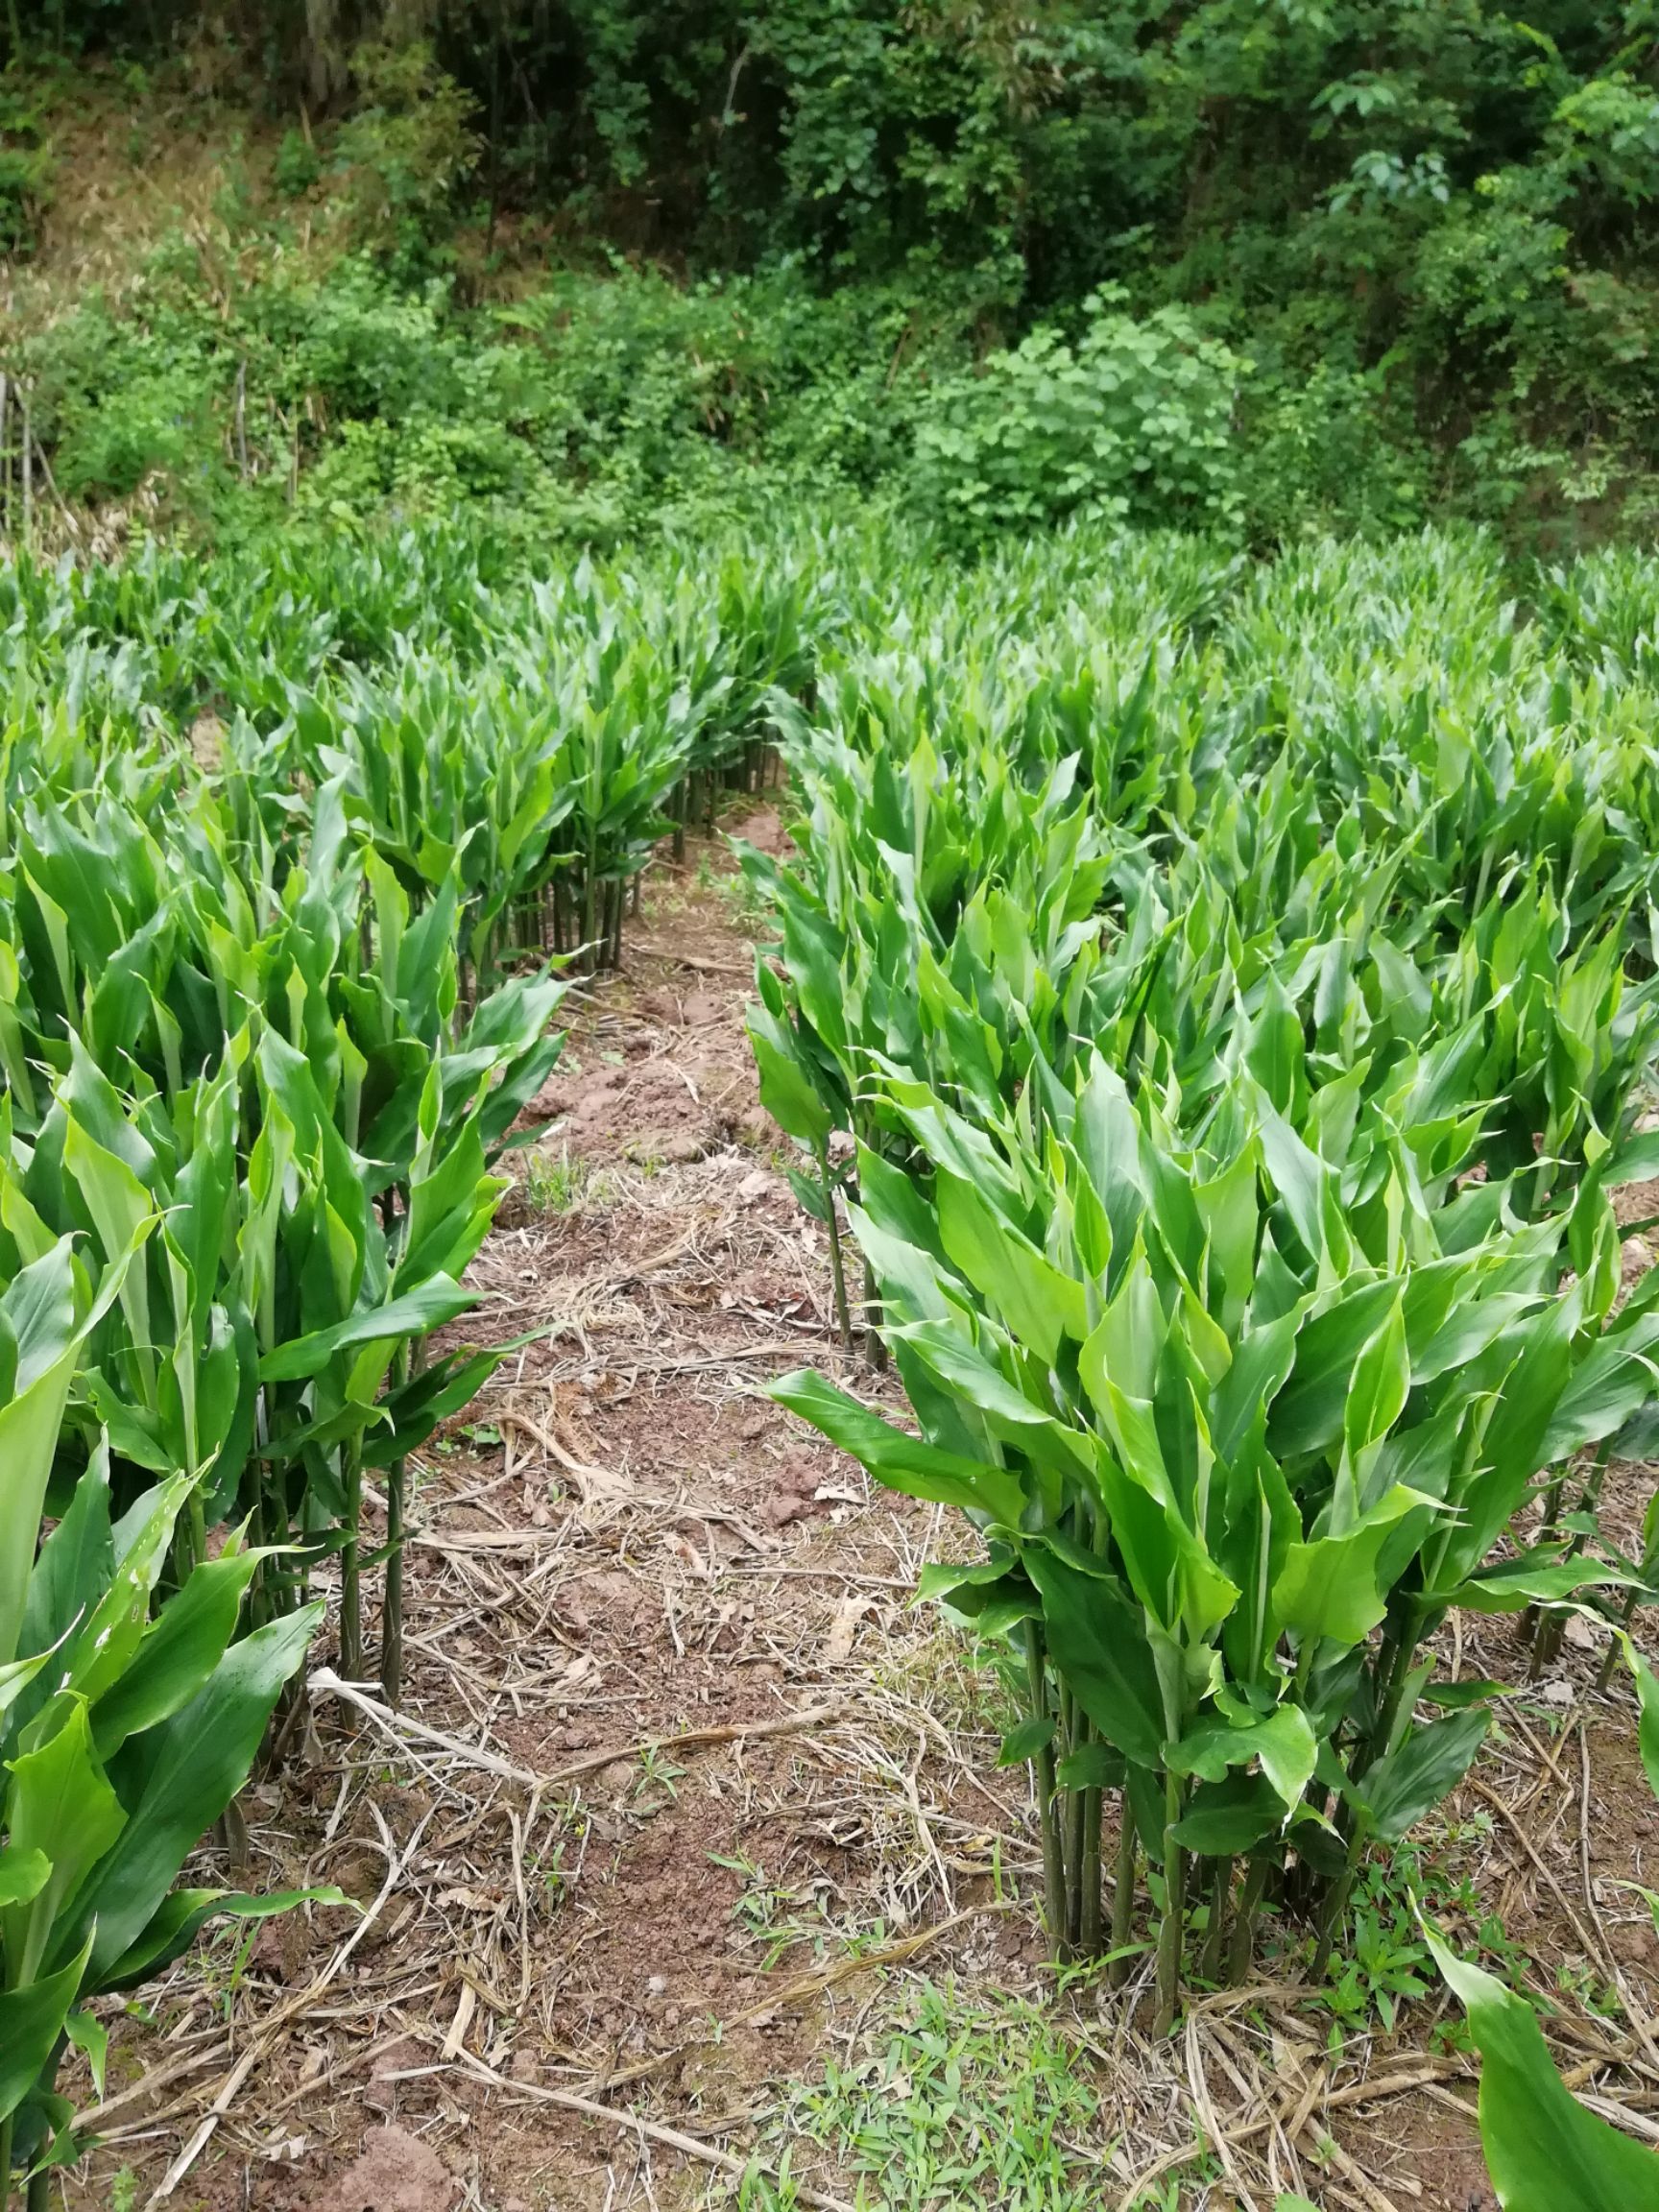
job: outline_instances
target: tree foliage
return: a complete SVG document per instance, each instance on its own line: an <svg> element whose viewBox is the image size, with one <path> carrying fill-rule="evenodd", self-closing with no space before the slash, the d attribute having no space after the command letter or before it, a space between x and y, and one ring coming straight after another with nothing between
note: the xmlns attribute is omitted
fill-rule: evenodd
<svg viewBox="0 0 1659 2212"><path fill-rule="evenodd" d="M1659 48L1647 1L1544 0L1522 20L1491 0L1203 0L1199 6L1060 0L1031 12L1004 0L836 0L808 11L782 0L500 0L467 8L457 0L241 0L212 16L240 40L250 92L287 132L277 176L294 202L344 196L361 247L405 284L445 274L447 227L464 216L493 248L505 220L555 216L565 234L711 278L787 268L798 292L856 285L902 303L900 358L914 367L944 314L982 353L1052 328L1055 347L1088 344L1089 301L1107 284L1140 323L1176 305L1258 368L1240 398L1244 498L1268 535L1333 518L1397 525L1437 502L1524 522L1538 504L1599 525L1608 509L1647 514L1659 452L1650 355L1655 205L1659 199ZM9 17L12 57L103 56L156 66L205 42L200 0L64 0L33 42L20 10ZM48 170L21 114L0 175L0 231L25 244Z"/></svg>

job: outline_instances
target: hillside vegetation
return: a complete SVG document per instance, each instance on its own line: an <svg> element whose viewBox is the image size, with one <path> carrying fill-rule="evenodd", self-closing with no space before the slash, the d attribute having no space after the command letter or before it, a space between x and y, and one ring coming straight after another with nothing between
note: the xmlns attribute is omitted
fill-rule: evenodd
<svg viewBox="0 0 1659 2212"><path fill-rule="evenodd" d="M518 546L614 539L781 490L919 506L969 540L1074 512L1199 524L1264 544L1327 527L1379 530L1457 513L1554 548L1647 520L1659 468L1650 354L1659 132L1652 7L1548 0L1522 19L1485 1L1284 0L1017 10L1000 0L840 0L809 12L773 0L685 8L628 0L365 0L199 7L194 0L61 0L37 13L14 4L0 18L0 238L11 255L5 371L27 383L41 471L38 525L65 528L60 509L137 512L218 538L469 506Z"/></svg>

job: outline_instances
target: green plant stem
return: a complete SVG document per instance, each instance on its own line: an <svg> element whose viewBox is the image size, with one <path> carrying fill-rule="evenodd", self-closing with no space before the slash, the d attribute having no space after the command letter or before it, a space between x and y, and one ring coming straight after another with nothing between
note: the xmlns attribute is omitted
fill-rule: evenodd
<svg viewBox="0 0 1659 2212"><path fill-rule="evenodd" d="M1215 1863L1210 1905L1210 1915L1200 1968L1201 1978L1212 1983L1219 1982L1223 1960L1226 1955L1226 1939L1235 1863L1234 1856L1226 1856Z"/></svg>
<svg viewBox="0 0 1659 2212"><path fill-rule="evenodd" d="M353 1452L348 1457L346 1487L347 1509L346 1514L347 1537L341 1552L341 1619L340 1641L342 1672L349 1681L361 1681L363 1671L363 1645L359 1544L362 1498L362 1469Z"/></svg>
<svg viewBox="0 0 1659 2212"><path fill-rule="evenodd" d="M879 1332L877 1320L878 1302L873 1271L866 1262L864 1272L864 1347L866 1360L873 1372L884 1373L888 1365L887 1350Z"/></svg>
<svg viewBox="0 0 1659 2212"><path fill-rule="evenodd" d="M239 1880L245 1876L250 1861L250 1845L246 1820L237 1799L232 1797L227 1804L218 1824L221 1839L232 1873Z"/></svg>
<svg viewBox="0 0 1659 2212"><path fill-rule="evenodd" d="M1172 2032L1177 2010L1183 1952L1186 1874L1185 1854L1173 1838L1173 1820L1166 1824L1165 1836L1165 1864L1166 1905L1158 1934L1154 2033L1163 2035Z"/></svg>
<svg viewBox="0 0 1659 2212"><path fill-rule="evenodd" d="M1316 1984L1323 1982L1355 1882L1366 1841L1366 1828L1363 1819L1356 1819L1349 1839L1345 1863L1325 1902L1311 1970L1311 1980Z"/></svg>
<svg viewBox="0 0 1659 2212"><path fill-rule="evenodd" d="M830 1256L833 1296L838 1326L844 1349L852 1352L854 1340L847 1292L835 1186L826 1144L818 1148L817 1159L825 1199Z"/></svg>
<svg viewBox="0 0 1659 2212"><path fill-rule="evenodd" d="M1380 1653L1377 1677L1382 1687L1372 1729L1356 1752L1350 1769L1356 1782L1390 1748L1424 1619L1420 1604L1408 1601L1390 1623ZM1319 1983L1324 1977L1365 1847L1367 1833L1365 1819L1345 1803L1340 1820L1346 1834L1347 1849L1344 1865L1324 1901L1311 1978Z"/></svg>
<svg viewBox="0 0 1659 2212"><path fill-rule="evenodd" d="M400 1701L403 1669L404 1520L407 1463L401 1456L389 1465L387 1479L387 1548L381 1642L381 1687L386 1702L395 1708ZM410 1369L420 1370L421 1346L416 1345L412 1361L408 1346L400 1346L396 1354L393 1372L397 1382L401 1384Z"/></svg>
<svg viewBox="0 0 1659 2212"><path fill-rule="evenodd" d="M1081 1837L1081 1907L1078 1936L1080 1953L1085 1959L1098 1958L1102 1949L1102 1880L1101 1856L1102 1792L1098 1786L1092 1786L1079 1793L1083 1802ZM1094 1740L1093 1726L1086 1724L1086 1738Z"/></svg>
<svg viewBox="0 0 1659 2212"><path fill-rule="evenodd" d="M1119 1834L1115 1867L1115 1883L1110 1942L1113 1953L1124 1950L1129 1941L1132 1928L1138 1853L1135 1817L1126 1787L1119 1794ZM1120 1986L1127 1978L1129 1963L1127 1957L1115 1959L1109 1971L1112 1986Z"/></svg>
<svg viewBox="0 0 1659 2212"><path fill-rule="evenodd" d="M204 1503L199 1481L192 1489L188 1500L187 1520L192 1566L199 1565L205 1560L207 1553L207 1541Z"/></svg>
<svg viewBox="0 0 1659 2212"><path fill-rule="evenodd" d="M1046 1901L1045 1915L1052 1947L1057 1958L1064 1955L1066 1894L1064 1855L1055 1809L1055 1764L1051 1745L1043 1746L1032 1763L1043 1856ZM1040 1626L1035 1621L1024 1623L1028 1686L1032 1718L1044 1719L1049 1716L1045 1655Z"/></svg>
<svg viewBox="0 0 1659 2212"><path fill-rule="evenodd" d="M1378 1679L1382 1688L1372 1728L1353 1764L1354 1778L1358 1780L1390 1748L1424 1619L1420 1605L1410 1601L1403 1607L1397 1622L1391 1622L1380 1652Z"/></svg>
<svg viewBox="0 0 1659 2212"><path fill-rule="evenodd" d="M1566 1476L1564 1472L1552 1480L1546 1491L1544 1513L1539 1534L1540 1544L1552 1541L1557 1531L1565 1493ZM1593 1504L1599 1497L1613 1441L1610 1437L1602 1443L1585 1486L1581 1507ZM1524 1641L1536 1642L1545 1620L1543 1608L1535 1602L1526 1608L1521 1620L1521 1633ZM1533 1679L1548 1658L1534 1661Z"/></svg>
<svg viewBox="0 0 1659 2212"><path fill-rule="evenodd" d="M1557 1477L1549 1486L1545 1494L1544 1513L1539 1537L1541 1544L1552 1539L1559 1517L1564 1492L1565 1477ZM1523 1641L1531 1642L1535 1639L1543 1616L1541 1606L1534 1601L1527 1606L1521 1617L1520 1633Z"/></svg>
<svg viewBox="0 0 1659 2212"><path fill-rule="evenodd" d="M1565 1615L1557 1611L1540 1616L1535 1624L1530 1679L1536 1680L1548 1665L1551 1664L1559 1652L1565 1632ZM1577 1514L1593 1513L1599 1505L1613 1441L1610 1437L1600 1447L1585 1482L1575 1510ZM1564 1556L1567 1560L1578 1557L1584 1550L1585 1536L1575 1529L1569 1542Z"/></svg>
<svg viewBox="0 0 1659 2212"><path fill-rule="evenodd" d="M12 2165L14 2121L11 2114L0 2122L0 2212L8 2212L12 2191Z"/></svg>
<svg viewBox="0 0 1659 2212"><path fill-rule="evenodd" d="M1178 2003L1184 1938L1186 1871L1185 1853L1173 1835L1182 1811L1179 1784L1173 1775L1166 1777L1166 1800L1164 1849L1164 1872L1166 1902L1158 1936L1154 2033L1166 2035L1173 2028Z"/></svg>
<svg viewBox="0 0 1659 2212"><path fill-rule="evenodd" d="M1061 1823L1067 1877L1066 1940L1069 1953L1075 1956L1080 1946L1083 1904L1083 1866L1084 1791L1069 1789L1061 1791ZM1075 1702L1068 1685L1062 1680L1059 1687L1059 1716L1057 1739L1063 1752L1068 1754L1079 1745L1079 1721Z"/></svg>
<svg viewBox="0 0 1659 2212"><path fill-rule="evenodd" d="M381 1686L386 1702L395 1708L400 1702L403 1662L403 1625L404 1504L406 1463L401 1457L389 1465L387 1480L388 1528L381 1643Z"/></svg>
<svg viewBox="0 0 1659 2212"><path fill-rule="evenodd" d="M1598 1694L1605 1694L1609 1687L1621 1648L1617 1635L1610 1642L1597 1675L1595 1689ZM1636 1609L1639 1592L1632 1588L1627 1594L1620 1618L1620 1626L1628 1633Z"/></svg>
<svg viewBox="0 0 1659 2212"><path fill-rule="evenodd" d="M1227 1981L1235 1987L1244 1983L1253 1962L1256 1920L1272 1868L1272 1859L1264 1852L1251 1859L1236 1910L1227 1955Z"/></svg>
<svg viewBox="0 0 1659 2212"><path fill-rule="evenodd" d="M26 2187L25 2212L49 2212L53 2171L50 2167L38 2169L31 2175Z"/></svg>

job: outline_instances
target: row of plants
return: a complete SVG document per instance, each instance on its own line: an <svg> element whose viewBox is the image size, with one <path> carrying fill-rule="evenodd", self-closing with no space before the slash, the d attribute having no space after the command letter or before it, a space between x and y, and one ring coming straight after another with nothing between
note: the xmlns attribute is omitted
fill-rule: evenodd
<svg viewBox="0 0 1659 2212"><path fill-rule="evenodd" d="M469 1402L505 1354L457 1334L476 1300L461 1282L493 1222L519 1113L555 1069L565 968L616 958L624 884L723 776L756 776L759 698L799 667L801 579L720 572L705 597L645 601L646 621L629 620L625 580L578 571L515 593L508 622L476 569L413 541L345 562L331 583L259 572L214 587L159 553L127 569L10 570L0 797L0 2207L20 2170L34 2205L84 2142L57 2080L71 2045L102 2082L106 2032L91 2003L164 1968L214 1913L276 1911L297 1901L175 1886L187 1856L214 1823L233 1866L242 1855L235 1797L257 1760L275 1768L302 1730L306 1647L331 1611L343 1676L361 1681L376 1659L383 1696L400 1696L409 1455Z"/></svg>
<svg viewBox="0 0 1659 2212"><path fill-rule="evenodd" d="M517 976L464 1013L458 1006L457 886L414 919L391 871L349 833L338 789L319 793L304 857L252 867L225 796L180 775L162 841L117 793L36 795L15 816L0 886L6 1081L0 1107L0 1266L10 1282L5 1409L25 1472L9 1457L5 1572L17 1584L5 1656L12 1760L0 1853L6 2024L0 2190L15 2161L36 2183L80 2147L55 2075L66 2039L82 2043L101 2080L102 2033L84 2003L164 1966L210 1912L280 1907L172 1887L185 1858L214 1820L240 1858L234 1798L257 1757L278 1762L302 1714L304 1651L335 1596L342 1671L365 1675L370 1578L381 1570L379 1672L388 1697L399 1695L406 1455L474 1393L502 1355L452 1344L426 1358L426 1339L475 1305L460 1284L505 1187L490 1165L560 1049L547 1026L565 986L543 972ZM368 1511L371 1478L385 1486L380 1529Z"/></svg>
<svg viewBox="0 0 1659 2212"><path fill-rule="evenodd" d="M1000 1755L1031 1767L1049 1936L1060 1958L1127 1962L1154 1948L1157 2022L1171 2026L1187 1984L1246 1978L1267 1916L1324 1979L1366 1850L1397 1842L1443 1802L1478 1756L1506 1686L1456 1678L1439 1633L1455 1609L1525 1615L1543 1660L1568 1608L1601 1622L1610 1646L1655 1589L1650 1552L1627 1558L1595 1513L1608 1461L1647 1456L1659 1339L1659 1275L1626 1286L1612 1191L1659 1168L1646 1119L1656 1041L1650 709L1622 580L1595 572L1575 636L1568 574L1531 625L1504 603L1494 571L1431 541L1382 551L1322 550L1207 593L1176 575L1166 606L1119 575L1115 630L1090 632L1006 575L973 581L907 637L827 654L809 709L781 715L801 812L792 859L745 858L778 916L750 1020L763 1100L816 1166L802 1191L830 1226L837 1285L852 1279L841 1216L864 1265L866 1341L899 1370L911 1425L803 1370L775 1394L894 1489L960 1510L977 1537L969 1561L927 1568L923 1584L998 1653L1022 1713ZM1472 1969L1456 1984L1512 2057L1527 2039Z"/></svg>

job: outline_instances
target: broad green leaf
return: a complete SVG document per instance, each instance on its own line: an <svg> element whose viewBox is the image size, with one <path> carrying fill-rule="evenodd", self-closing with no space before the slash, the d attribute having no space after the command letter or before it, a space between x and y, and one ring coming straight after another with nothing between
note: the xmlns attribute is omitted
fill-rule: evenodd
<svg viewBox="0 0 1659 2212"><path fill-rule="evenodd" d="M127 1745L110 1763L110 1776L118 1791L128 1790L128 1823L81 1901L80 1911L86 1924L97 1923L89 1990L102 1986L103 1970L132 1946L156 1913L190 1850L244 1783L281 1688L299 1667L322 1615L321 1601L279 1619L229 1647L197 1695L160 1726ZM134 1743L143 1746L142 1761L132 1760Z"/></svg>
<svg viewBox="0 0 1659 2212"><path fill-rule="evenodd" d="M91 1724L100 1754L107 1760L129 1735L156 1726L193 1698L213 1671L234 1633L243 1595L268 1550L246 1548L197 1565L181 1591L169 1599L147 1628L121 1673L91 1706Z"/></svg>
<svg viewBox="0 0 1659 2212"><path fill-rule="evenodd" d="M39 1848L9 1845L0 1849L0 1908L30 1903L43 1890L52 1873L52 1863Z"/></svg>
<svg viewBox="0 0 1659 2212"><path fill-rule="evenodd" d="M355 1908L355 1902L333 1886L250 1895L209 1888L172 1889L130 1948L98 1973L99 1990L113 1993L154 1977L186 1949L202 1927L220 1915L252 1920L274 1917L306 1903Z"/></svg>
<svg viewBox="0 0 1659 2212"><path fill-rule="evenodd" d="M440 1273L414 1289L299 1339L276 1347L260 1360L260 1378L267 1382L301 1380L317 1374L341 1351L426 1334L468 1312L477 1302L476 1296Z"/></svg>
<svg viewBox="0 0 1659 2212"><path fill-rule="evenodd" d="M1427 1938L1435 1962L1468 2012L1471 2034L1483 2059L1479 2103L1481 2138L1491 2180L1503 2212L1659 2212L1659 2157L1578 2104L1560 2080L1531 2007L1490 1975L1454 1956L1431 1933Z"/></svg>
<svg viewBox="0 0 1659 2212"><path fill-rule="evenodd" d="M1022 1765L1032 1760L1053 1742L1056 1724L1051 1716L1033 1716L1021 1721L1002 1737L998 1759L998 1767Z"/></svg>
<svg viewBox="0 0 1659 2212"><path fill-rule="evenodd" d="M1016 1475L988 1462L975 1462L940 1450L899 1430L812 1371L801 1368L779 1378L768 1386L768 1394L849 1453L878 1480L910 1496L959 1506L1011 1525L1018 1522L1023 1508L1023 1492Z"/></svg>
<svg viewBox="0 0 1659 2212"><path fill-rule="evenodd" d="M0 1993L0 2122L13 2114L36 2084L57 2043L76 2000L90 1949L90 1938L57 1973Z"/></svg>
<svg viewBox="0 0 1659 2212"><path fill-rule="evenodd" d="M1344 1412L1344 1435L1347 1452L1354 1460L1387 1434L1405 1407L1411 1382L1404 1316L1400 1303L1396 1302L1382 1325L1363 1347L1354 1367Z"/></svg>
<svg viewBox="0 0 1659 2212"><path fill-rule="evenodd" d="M1265 1775L1232 1772L1219 1782L1198 1784L1172 1834L1181 1847L1200 1855L1225 1857L1247 1851L1285 1825L1287 1812L1281 1796Z"/></svg>
<svg viewBox="0 0 1659 2212"><path fill-rule="evenodd" d="M101 1450L78 1479L66 1511L40 1549L29 1581L22 1631L22 1648L42 1653L60 1642L90 1614L114 1575L114 1556L110 1531L108 1454Z"/></svg>
<svg viewBox="0 0 1659 2212"><path fill-rule="evenodd" d="M37 1747L12 1759L4 1812L10 1851L41 1853L51 1863L47 1884L27 1901L0 1911L9 1976L26 1983L60 1961L51 1955L61 1951L59 1930L93 1872L127 1825L127 1815L96 1757L84 1700L69 1699L54 1731Z"/></svg>
<svg viewBox="0 0 1659 2212"><path fill-rule="evenodd" d="M76 1358L70 1248L68 1238L14 1279L0 1310L12 1324L20 1350L13 1397L0 1408L0 1666L15 1658L45 1495ZM13 1303L26 1285L34 1291L27 1329Z"/></svg>
<svg viewBox="0 0 1659 2212"><path fill-rule="evenodd" d="M1318 1746L1307 1715L1300 1707L1286 1701L1268 1714L1235 1722L1225 1718L1213 1718L1189 1730L1178 1743L1168 1747L1167 1764L1173 1771L1218 1783L1227 1770L1258 1761L1287 1810L1299 1802L1313 1773Z"/></svg>
<svg viewBox="0 0 1659 2212"><path fill-rule="evenodd" d="M1491 1721L1490 1709L1479 1706L1450 1714L1447 1718L1410 1730L1402 1743L1374 1765L1359 1783L1350 1786L1366 1807L1370 1831L1382 1842L1397 1842L1445 1797L1469 1767L1483 1742Z"/></svg>
<svg viewBox="0 0 1659 2212"><path fill-rule="evenodd" d="M1033 1542L1023 1550L1025 1566L1042 1598L1046 1640L1055 1667L1104 1740L1141 1767L1160 1767L1164 1730L1162 1699L1155 1662L1138 1610L1106 1580L1068 1564L1049 1546Z"/></svg>
<svg viewBox="0 0 1659 2212"><path fill-rule="evenodd" d="M1629 1638L1623 1639L1624 1652L1637 1685L1639 1700L1639 1750L1651 1790L1659 1797L1659 1679L1647 1660Z"/></svg>
<svg viewBox="0 0 1659 2212"><path fill-rule="evenodd" d="M758 1072L761 1106L787 1135L816 1153L822 1152L834 1126L833 1118L798 1060L794 1041L784 1024L759 1007L751 1007L746 1023Z"/></svg>
<svg viewBox="0 0 1659 2212"><path fill-rule="evenodd" d="M1056 1778L1058 1785L1065 1790L1100 1789L1120 1789L1125 1785L1126 1764L1121 1754L1103 1742L1088 1742L1056 1762Z"/></svg>
<svg viewBox="0 0 1659 2212"><path fill-rule="evenodd" d="M1503 1562L1457 1586L1443 1600L1437 1596L1435 1600L1488 1614L1508 1613L1532 1603L1552 1604L1567 1600L1585 1588L1640 1585L1641 1577L1624 1569L1580 1555L1554 1563Z"/></svg>
<svg viewBox="0 0 1659 2212"><path fill-rule="evenodd" d="M1022 1234L1001 1220L977 1191L951 1174L941 1172L937 1179L936 1198L940 1234L948 1256L983 1296L991 1300L1020 1340L1033 1349L1047 1366L1053 1364L1065 1334L1080 1342L1088 1332L1083 1286L1055 1268Z"/></svg>
<svg viewBox="0 0 1659 2212"><path fill-rule="evenodd" d="M1360 1644L1385 1616L1386 1597L1378 1590L1378 1560L1401 1518L1434 1503L1403 1486L1396 1486L1342 1535L1291 1545L1272 1592L1272 1611L1280 1624L1302 1638L1331 1638L1350 1646Z"/></svg>
<svg viewBox="0 0 1659 2212"><path fill-rule="evenodd" d="M101 2101L105 2093L105 2079L108 2046L108 2030L89 2013L78 2010L70 2014L64 2024L69 2042L86 2057L95 2094Z"/></svg>

